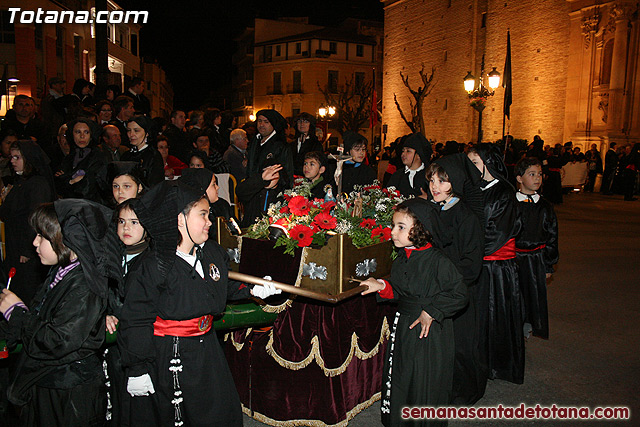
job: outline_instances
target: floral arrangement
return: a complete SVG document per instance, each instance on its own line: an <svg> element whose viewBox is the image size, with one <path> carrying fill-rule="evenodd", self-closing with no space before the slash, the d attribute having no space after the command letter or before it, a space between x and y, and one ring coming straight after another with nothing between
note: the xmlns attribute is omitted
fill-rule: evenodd
<svg viewBox="0 0 640 427"><path fill-rule="evenodd" d="M470 106L477 110L481 110L485 108L487 99L486 97L475 97L470 100Z"/></svg>
<svg viewBox="0 0 640 427"><path fill-rule="evenodd" d="M311 199L310 183L297 180L294 189L286 190L283 195L284 200L273 204L268 209L267 214L258 220L248 231L247 238L269 238L270 230L275 227L285 231L277 238L275 246L285 246L285 253L293 255L296 247L323 246L331 235L344 233L350 236L354 245L358 248L390 240L391 234L391 221L395 206L406 199L394 188L381 188L376 180L373 185L358 187L346 197L341 197L337 200Z"/></svg>

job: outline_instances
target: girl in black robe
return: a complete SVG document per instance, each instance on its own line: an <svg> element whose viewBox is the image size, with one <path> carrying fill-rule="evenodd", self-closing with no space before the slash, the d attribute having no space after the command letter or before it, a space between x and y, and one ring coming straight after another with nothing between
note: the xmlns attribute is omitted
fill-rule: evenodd
<svg viewBox="0 0 640 427"><path fill-rule="evenodd" d="M486 358L481 357L481 348L486 349L486 343L480 343L480 337L487 329L486 318L478 315L479 306L486 310L486 305L477 303L478 296L484 294L478 290L477 280L482 268L484 248L484 233L479 219L462 199L464 192L464 182L468 180L465 168L461 161L468 162L467 156L453 156L449 155L436 160L427 170L427 177L433 210L433 244L447 255L462 274L468 291L469 305L453 317L453 323L455 339L455 357L452 404L457 405L472 405L484 395L487 377Z"/></svg>
<svg viewBox="0 0 640 427"><path fill-rule="evenodd" d="M29 224L29 216L40 204L53 201L55 193L53 186L53 176L49 167L49 159L37 143L25 140L15 142L11 145L10 152L15 171L12 188L3 195L3 201L0 207L0 218L5 224L5 258L2 264L4 273L7 274L11 268L16 268L16 273L12 281L13 291L30 306L37 289L46 275L46 271L42 266L33 245L33 241L36 236L35 232Z"/></svg>
<svg viewBox="0 0 640 427"><path fill-rule="evenodd" d="M4 289L0 297L0 311L8 321L1 324L0 337L5 338L10 349L20 343L24 346L19 354L7 393L9 400L14 404L22 407L20 414L24 425L53 426L104 426L107 405L100 349L105 338L104 318L107 301L107 277L119 280L121 275L116 237L108 228L111 211L99 204L77 199L66 199L38 207L30 217L30 223L38 234L34 242L43 264L52 266L48 277L34 298L37 303L30 309L11 291Z"/></svg>
<svg viewBox="0 0 640 427"><path fill-rule="evenodd" d="M150 236L152 249L141 256L139 268L130 272L125 285L126 293L121 315L118 341L127 378L127 390L132 397L132 412L137 410L140 397L151 396L155 411L145 420L138 421L137 425L162 426L182 425L197 426L242 426L242 414L239 398L223 353L212 327L213 316L219 316L224 309L227 299L242 299L253 295L263 298L279 292L273 287L256 286L252 289L227 279L229 259L226 251L217 244L207 239L211 223L208 218L209 205L206 196L198 189L192 188L179 181L161 183L133 203L135 212Z"/></svg>
<svg viewBox="0 0 640 427"><path fill-rule="evenodd" d="M467 294L462 275L447 257L429 243L432 226L429 212L432 208L427 201L418 198L405 201L397 207L393 219L392 240L399 250L388 281L370 278L361 283L369 287L363 294L378 292L378 297L385 300L394 300L398 302L398 311L394 320L383 373L382 396L382 421L385 426L396 426L405 425L402 408L416 406L440 407L450 404L452 386L454 359L454 337L451 317L467 305ZM428 420L412 421L410 425L445 425L446 421Z"/></svg>
<svg viewBox="0 0 640 427"><path fill-rule="evenodd" d="M524 314L523 299L519 283L515 247L515 238L519 233L521 225L517 212L517 202L515 196L515 191L507 179L505 166L500 153L496 147L489 144L480 144L470 149L468 156L482 174L483 181L480 187L484 195L484 215L485 243L483 268L479 281L479 290L489 293L477 297L488 302L488 355L490 379L501 379L522 385L524 378L524 336L523 332Z"/></svg>
<svg viewBox="0 0 640 427"><path fill-rule="evenodd" d="M520 286L524 297L525 313L525 332L532 330L533 334L542 338L549 339L547 293L547 281L554 272L553 267L558 261L558 222L552 205L549 201L537 194L541 182L535 174L541 174L542 164L535 158L528 157L519 161L515 166L516 176L520 188L516 195L518 202L518 215L522 223L522 230L516 239L517 262L519 267Z"/></svg>

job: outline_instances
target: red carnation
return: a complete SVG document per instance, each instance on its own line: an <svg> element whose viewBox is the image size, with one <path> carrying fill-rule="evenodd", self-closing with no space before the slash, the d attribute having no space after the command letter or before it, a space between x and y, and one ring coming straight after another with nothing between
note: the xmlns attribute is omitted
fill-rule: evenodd
<svg viewBox="0 0 640 427"><path fill-rule="evenodd" d="M313 240L313 230L309 227L303 224L300 224L295 226L290 230L289 234L290 238L298 242L298 247L310 246Z"/></svg>
<svg viewBox="0 0 640 427"><path fill-rule="evenodd" d="M372 230L377 225L375 221L375 219L363 219L361 223L360 222L360 227Z"/></svg>
<svg viewBox="0 0 640 427"><path fill-rule="evenodd" d="M315 216L313 223L317 225L320 229L330 230L335 229L337 224L337 219L328 213L326 212L322 212Z"/></svg>
<svg viewBox="0 0 640 427"><path fill-rule="evenodd" d="M388 227L386 227L379 226L371 230L371 237L372 239L376 237L376 236L380 236L380 240L382 241L386 241L390 240L391 236L391 229Z"/></svg>
<svg viewBox="0 0 640 427"><path fill-rule="evenodd" d="M284 213L285 214L289 213L289 209L288 206L283 206L279 211L280 213Z"/></svg>
<svg viewBox="0 0 640 427"><path fill-rule="evenodd" d="M291 198L289 202L288 206L291 212L296 215L301 216L308 215L310 211L310 205L308 201L305 197L301 196L296 196Z"/></svg>

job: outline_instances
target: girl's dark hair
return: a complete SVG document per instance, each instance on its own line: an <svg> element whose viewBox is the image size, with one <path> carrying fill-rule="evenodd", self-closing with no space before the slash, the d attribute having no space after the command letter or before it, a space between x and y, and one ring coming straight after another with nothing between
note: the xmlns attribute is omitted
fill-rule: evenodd
<svg viewBox="0 0 640 427"><path fill-rule="evenodd" d="M121 212L126 209L133 211L135 214L135 211L133 207L133 204L136 199L128 199L119 204L114 208L114 212L113 219L116 223L117 224L119 217L120 212Z"/></svg>
<svg viewBox="0 0 640 427"><path fill-rule="evenodd" d="M208 201L208 198L206 194L203 194L202 196L195 200L187 204L183 210L182 209L182 214L186 217L190 212L197 203L204 199ZM179 246L182 242L182 234L180 234L178 240L178 244ZM186 224L186 219L185 217L185 222Z"/></svg>
<svg viewBox="0 0 640 427"><path fill-rule="evenodd" d="M58 257L58 266L65 267L71 263L71 257L73 253L63 242L63 238L61 226L58 220L53 203L45 203L36 208L29 217L29 222L32 228L40 235L51 243L52 248Z"/></svg>
<svg viewBox="0 0 640 427"><path fill-rule="evenodd" d="M16 150L20 151L20 154L23 160L23 177L28 177L36 172L34 169L34 167L28 160L24 155L20 147L19 141L16 141L11 144L10 149L11 150Z"/></svg>
<svg viewBox="0 0 640 427"><path fill-rule="evenodd" d="M424 246L432 241L432 237L428 230L423 227L422 224L418 218L409 208L405 206L400 205L395 208L395 212L402 213L407 215L412 218L413 222L413 226L409 232L409 239L413 244L417 248Z"/></svg>

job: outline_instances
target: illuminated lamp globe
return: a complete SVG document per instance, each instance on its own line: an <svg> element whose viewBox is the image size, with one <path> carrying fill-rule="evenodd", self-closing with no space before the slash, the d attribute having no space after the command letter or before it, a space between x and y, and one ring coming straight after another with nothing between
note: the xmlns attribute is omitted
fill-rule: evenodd
<svg viewBox="0 0 640 427"><path fill-rule="evenodd" d="M501 75L500 74L496 69L496 67L493 67L492 71L488 73L488 79L489 87L494 90L499 87L500 83L500 79Z"/></svg>

